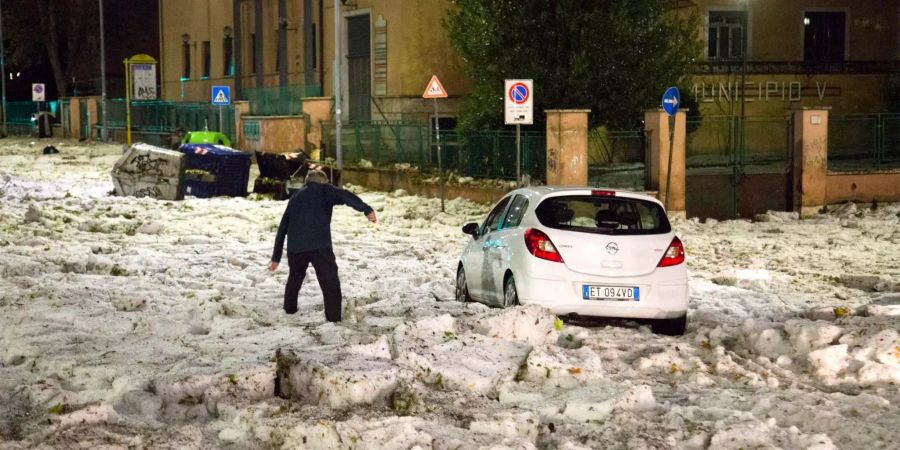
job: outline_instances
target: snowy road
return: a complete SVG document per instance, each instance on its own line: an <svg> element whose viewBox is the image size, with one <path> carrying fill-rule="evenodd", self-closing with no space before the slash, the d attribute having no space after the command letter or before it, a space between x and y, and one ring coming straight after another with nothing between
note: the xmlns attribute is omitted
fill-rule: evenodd
<svg viewBox="0 0 900 450"><path fill-rule="evenodd" d="M843 205L810 220L798 221L787 213L769 213L757 221L675 222L688 254L692 295L688 334L678 338L653 335L646 326L628 323L590 325L561 322L543 309L524 307L505 310L435 300L451 297L457 258L468 237L459 231L462 224L479 219L488 207L454 199L441 214L438 201L394 193L362 192L361 197L379 212L378 226L349 208L335 210L333 230L345 299L345 321L337 325L324 322L319 288L310 275L300 294L301 313L287 317L279 309L286 268L271 275L264 271L284 203L251 198L173 201L110 197L109 169L121 153L120 146L52 142L62 154L39 155L44 143L4 139L0 149L0 448L173 448L448 449L715 448L860 449L897 448L900 405L900 205ZM282 390L300 399L286 400L274 396L277 349L281 351Z"/></svg>

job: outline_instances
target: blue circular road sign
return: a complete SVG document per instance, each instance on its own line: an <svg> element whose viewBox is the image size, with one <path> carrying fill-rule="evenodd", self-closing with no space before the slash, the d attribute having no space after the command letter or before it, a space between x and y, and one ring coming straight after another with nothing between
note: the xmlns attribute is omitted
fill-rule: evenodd
<svg viewBox="0 0 900 450"><path fill-rule="evenodd" d="M523 104L528 100L529 96L529 92L527 86L523 83L514 83L510 89L509 94L510 99L516 104Z"/></svg>
<svg viewBox="0 0 900 450"><path fill-rule="evenodd" d="M665 92L662 97L662 106L666 113L670 116L674 116L676 113L680 105L680 95L679 91L677 87L669 87Z"/></svg>

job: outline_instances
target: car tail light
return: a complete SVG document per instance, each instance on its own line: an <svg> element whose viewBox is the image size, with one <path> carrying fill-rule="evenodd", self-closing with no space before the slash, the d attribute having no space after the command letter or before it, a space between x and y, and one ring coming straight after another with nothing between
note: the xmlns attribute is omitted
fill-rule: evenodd
<svg viewBox="0 0 900 450"><path fill-rule="evenodd" d="M683 263L685 259L685 254L683 245L679 238L674 237L671 243L658 265L658 267L665 267L677 265Z"/></svg>
<svg viewBox="0 0 900 450"><path fill-rule="evenodd" d="M562 258L554 245L545 233L536 229L528 229L525 233L525 243L527 248L531 254L538 258L556 262L563 262Z"/></svg>
<svg viewBox="0 0 900 450"><path fill-rule="evenodd" d="M615 191L607 190L592 190L591 193L592 196L615 196L616 192Z"/></svg>

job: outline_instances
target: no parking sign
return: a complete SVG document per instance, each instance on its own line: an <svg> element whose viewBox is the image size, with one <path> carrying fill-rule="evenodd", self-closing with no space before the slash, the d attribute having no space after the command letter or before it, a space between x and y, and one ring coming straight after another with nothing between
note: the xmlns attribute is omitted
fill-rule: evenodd
<svg viewBox="0 0 900 450"><path fill-rule="evenodd" d="M505 97L505 124L510 125L533 124L533 80L529 79L522 79L520 80L505 80L504 99Z"/></svg>
<svg viewBox="0 0 900 450"><path fill-rule="evenodd" d="M32 101L37 102L41 102L45 101L45 85L42 83L33 83L32 86Z"/></svg>

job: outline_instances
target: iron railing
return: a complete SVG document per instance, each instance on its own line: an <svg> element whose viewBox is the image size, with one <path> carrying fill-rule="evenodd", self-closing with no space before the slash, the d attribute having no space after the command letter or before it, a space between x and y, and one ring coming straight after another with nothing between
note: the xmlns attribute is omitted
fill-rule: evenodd
<svg viewBox="0 0 900 450"><path fill-rule="evenodd" d="M883 61L853 61L829 62L779 61L746 61L747 74L870 74L893 73L900 71L900 61L894 60L887 60ZM718 74L740 74L743 63L739 60L725 60L723 61L704 61L693 63L693 73L697 75Z"/></svg>
<svg viewBox="0 0 900 450"><path fill-rule="evenodd" d="M855 115L835 115L829 117L828 130L828 169L832 171L848 171L890 168L898 167L900 160L900 114L857 114Z"/></svg>
<svg viewBox="0 0 900 450"><path fill-rule="evenodd" d="M308 97L316 97L321 96L322 90L320 85L293 85L289 86L281 86L243 89L244 94L250 105L250 115L257 116L273 116L296 115L302 114L302 99Z"/></svg>

